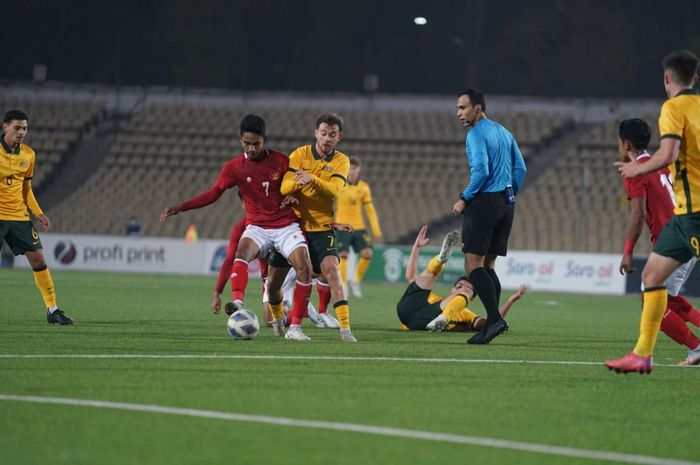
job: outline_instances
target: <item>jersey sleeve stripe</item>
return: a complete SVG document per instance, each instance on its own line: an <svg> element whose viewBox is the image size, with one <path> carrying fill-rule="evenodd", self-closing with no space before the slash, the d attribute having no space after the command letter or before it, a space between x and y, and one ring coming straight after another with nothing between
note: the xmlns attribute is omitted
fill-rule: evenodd
<svg viewBox="0 0 700 465"><path fill-rule="evenodd" d="M339 174L334 174L330 176L333 177L337 177L343 180L344 184L347 185L347 181L345 177Z"/></svg>
<svg viewBox="0 0 700 465"><path fill-rule="evenodd" d="M293 173L297 171L295 168L289 167L288 166L287 172L291 172Z"/></svg>
<svg viewBox="0 0 700 465"><path fill-rule="evenodd" d="M674 134L665 134L661 136L660 135L660 139L670 138L678 140L682 140L682 136Z"/></svg>

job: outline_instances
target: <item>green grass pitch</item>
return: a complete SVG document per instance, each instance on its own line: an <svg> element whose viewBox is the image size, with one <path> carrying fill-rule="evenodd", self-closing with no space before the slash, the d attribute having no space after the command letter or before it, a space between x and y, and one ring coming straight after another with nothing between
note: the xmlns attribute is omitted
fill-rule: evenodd
<svg viewBox="0 0 700 465"><path fill-rule="evenodd" d="M0 400L0 463L5 464L293 464L572 464L617 463L594 454L604 452L631 454L628 463L665 463L700 462L700 368L671 366L686 357L686 350L660 334L655 357L656 367L650 376L612 374L597 361L621 356L633 346L639 325L639 297L607 297L530 292L509 314L510 331L487 346L468 346L466 334L399 331L394 305L405 286L368 283L363 286L364 298L351 300L351 317L358 344L341 343L336 331L305 327L312 341L305 343L275 338L265 326L254 341L234 341L226 332L224 315L212 316L208 307L215 278L54 272L60 305L77 321L74 327L48 326L30 271L0 270L0 394L119 402L311 421L366 425L367 431L351 432L296 423L288 425L84 406ZM386 427L507 441L553 448L547 453L503 447L376 434L369 427ZM19 358L29 354L80 355L189 355L193 358ZM261 316L259 281L250 280L247 305ZM583 456L574 457L561 453L557 447L584 450ZM656 457L650 461L633 461L640 456Z"/></svg>

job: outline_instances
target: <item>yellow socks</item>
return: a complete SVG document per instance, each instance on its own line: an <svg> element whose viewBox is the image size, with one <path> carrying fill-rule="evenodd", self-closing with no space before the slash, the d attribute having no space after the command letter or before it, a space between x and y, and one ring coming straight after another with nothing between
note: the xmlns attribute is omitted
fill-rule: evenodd
<svg viewBox="0 0 700 465"><path fill-rule="evenodd" d="M340 300L334 304L336 315L341 329L350 329L349 310L349 306L347 300Z"/></svg>
<svg viewBox="0 0 700 465"><path fill-rule="evenodd" d="M283 302L280 302L276 304L268 303L270 311L271 312L274 319L277 320L281 319L284 315Z"/></svg>
<svg viewBox="0 0 700 465"><path fill-rule="evenodd" d="M640 333L639 338L633 352L637 355L643 357L649 356L652 354L660 327L662 318L667 306L668 297L668 293L665 286L661 286L647 289L643 293L643 304L640 327Z"/></svg>
<svg viewBox="0 0 700 465"><path fill-rule="evenodd" d="M56 298L53 280L47 267L45 266L33 271L36 286L41 294L41 295L48 310L48 308L56 307Z"/></svg>
<svg viewBox="0 0 700 465"><path fill-rule="evenodd" d="M347 264L348 260L347 257L340 257L339 262L339 270L341 278L341 281L344 286L347 285Z"/></svg>
<svg viewBox="0 0 700 465"><path fill-rule="evenodd" d="M364 257L360 256L357 263L354 277L354 281L357 283L361 282L370 264L371 260Z"/></svg>
<svg viewBox="0 0 700 465"><path fill-rule="evenodd" d="M435 275L439 274L443 269L444 268L444 264L438 261L438 257L436 256L431 259L429 263L427 268L429 272Z"/></svg>

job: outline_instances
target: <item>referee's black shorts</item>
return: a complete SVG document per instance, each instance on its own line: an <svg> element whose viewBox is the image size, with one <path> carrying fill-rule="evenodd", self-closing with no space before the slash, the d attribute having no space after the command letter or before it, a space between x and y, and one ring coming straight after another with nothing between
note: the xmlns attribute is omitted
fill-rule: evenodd
<svg viewBox="0 0 700 465"><path fill-rule="evenodd" d="M504 192L486 192L478 194L466 204L463 216L462 235L463 246L462 251L466 253L471 253L482 256L491 255L506 256L508 243L514 216L514 204L506 204L507 199Z"/></svg>

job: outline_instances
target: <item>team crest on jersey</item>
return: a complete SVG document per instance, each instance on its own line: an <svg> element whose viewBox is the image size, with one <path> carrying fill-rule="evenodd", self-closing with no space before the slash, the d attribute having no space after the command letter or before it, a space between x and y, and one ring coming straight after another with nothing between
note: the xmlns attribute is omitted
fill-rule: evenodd
<svg viewBox="0 0 700 465"><path fill-rule="evenodd" d="M280 178L280 173L278 172L273 172L271 175L271 179L274 181L275 181Z"/></svg>
<svg viewBox="0 0 700 465"><path fill-rule="evenodd" d="M251 181L252 183L252 178L250 177L246 177L246 181L250 183Z"/></svg>
<svg viewBox="0 0 700 465"><path fill-rule="evenodd" d="M323 171L332 171L332 168L329 166L324 166L323 169Z"/></svg>
<svg viewBox="0 0 700 465"><path fill-rule="evenodd" d="M23 168L25 168L29 166L29 164L27 162L23 161L20 163L20 167Z"/></svg>

